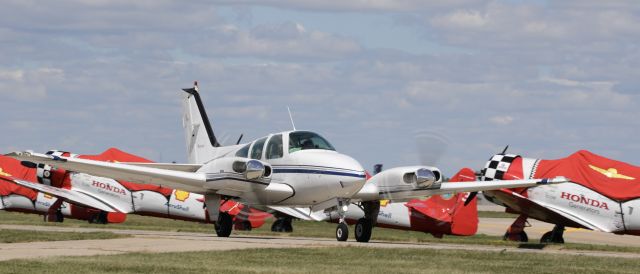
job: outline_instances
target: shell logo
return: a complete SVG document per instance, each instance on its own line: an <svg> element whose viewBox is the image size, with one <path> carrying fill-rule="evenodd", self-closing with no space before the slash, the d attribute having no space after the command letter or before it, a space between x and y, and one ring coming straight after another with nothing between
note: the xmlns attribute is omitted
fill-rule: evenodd
<svg viewBox="0 0 640 274"><path fill-rule="evenodd" d="M45 193L43 196L44 198L48 199L52 199L55 198L51 195Z"/></svg>
<svg viewBox="0 0 640 274"><path fill-rule="evenodd" d="M12 175L8 173L4 172L2 168L0 168L0 175L3 176L11 177Z"/></svg>
<svg viewBox="0 0 640 274"><path fill-rule="evenodd" d="M380 204L382 207L386 207L390 202L389 200L380 200Z"/></svg>
<svg viewBox="0 0 640 274"><path fill-rule="evenodd" d="M187 201L185 200L188 199L190 195L190 193L186 191L180 190L176 190L174 193L175 199L181 202Z"/></svg>

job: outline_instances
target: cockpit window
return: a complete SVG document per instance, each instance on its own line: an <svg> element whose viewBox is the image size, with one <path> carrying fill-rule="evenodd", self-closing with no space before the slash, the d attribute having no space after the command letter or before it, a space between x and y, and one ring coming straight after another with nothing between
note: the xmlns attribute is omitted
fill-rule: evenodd
<svg viewBox="0 0 640 274"><path fill-rule="evenodd" d="M267 138L266 137L255 141L250 154L252 159L259 159L263 156L262 155L264 144Z"/></svg>
<svg viewBox="0 0 640 274"><path fill-rule="evenodd" d="M329 142L319 135L315 133L311 132L301 132L291 132L289 136L289 153L301 150L312 149L335 150L333 146Z"/></svg>
<svg viewBox="0 0 640 274"><path fill-rule="evenodd" d="M275 135L270 138L266 148L266 159L273 159L282 158L283 156L283 145L282 134L277 134L279 135Z"/></svg>
<svg viewBox="0 0 640 274"><path fill-rule="evenodd" d="M238 157L248 158L249 149L251 144L247 144L247 145L243 147L239 150L237 151L235 155Z"/></svg>

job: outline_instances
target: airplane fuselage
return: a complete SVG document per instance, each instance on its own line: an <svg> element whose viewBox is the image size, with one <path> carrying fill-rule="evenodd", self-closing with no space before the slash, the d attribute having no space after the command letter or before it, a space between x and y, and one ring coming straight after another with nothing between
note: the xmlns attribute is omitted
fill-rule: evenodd
<svg viewBox="0 0 640 274"><path fill-rule="evenodd" d="M262 161L269 164L271 168L270 183L264 183L256 182L252 187L251 191L246 191L239 193L219 193L239 197L242 202L251 205L274 205L308 207L323 203L332 203L336 199L348 199L354 195L364 186L366 179L364 168L354 159L338 152L325 140L317 134L306 131L289 131L273 134L256 140L251 143L229 147L224 154L218 157L234 157L249 158ZM199 172L216 172L205 165Z"/></svg>

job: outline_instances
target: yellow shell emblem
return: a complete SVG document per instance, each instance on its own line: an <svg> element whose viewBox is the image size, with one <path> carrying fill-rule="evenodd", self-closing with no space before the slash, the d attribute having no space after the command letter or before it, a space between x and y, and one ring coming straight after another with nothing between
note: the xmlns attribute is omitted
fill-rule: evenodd
<svg viewBox="0 0 640 274"><path fill-rule="evenodd" d="M391 201L387 200L380 200L380 204L382 207L386 207L389 203Z"/></svg>
<svg viewBox="0 0 640 274"><path fill-rule="evenodd" d="M176 190L174 194L176 199L177 200L183 202L187 200L185 199L188 199L190 194L189 192L181 190Z"/></svg>
<svg viewBox="0 0 640 274"><path fill-rule="evenodd" d="M624 175L618 173L617 169L613 168L605 169L601 168L591 165L589 165L590 168L600 173L609 178L620 179L630 180L634 180L636 178L628 176Z"/></svg>
<svg viewBox="0 0 640 274"><path fill-rule="evenodd" d="M12 176L11 174L4 172L2 168L0 168L0 175L3 176L8 176L8 177Z"/></svg>

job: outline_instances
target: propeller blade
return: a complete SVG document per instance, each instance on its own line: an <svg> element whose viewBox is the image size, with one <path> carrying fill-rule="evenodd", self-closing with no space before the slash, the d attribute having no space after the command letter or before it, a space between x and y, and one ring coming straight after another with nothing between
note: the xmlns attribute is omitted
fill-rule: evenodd
<svg viewBox="0 0 640 274"><path fill-rule="evenodd" d="M503 149L504 150L500 153L504 155L504 153L505 155L509 147L509 145L508 145Z"/></svg>
<svg viewBox="0 0 640 274"><path fill-rule="evenodd" d="M419 160L420 160L420 164L428 166L436 166L436 165L445 153L447 149L450 142L448 138L441 134L434 132L420 132L416 134L416 142Z"/></svg>
<svg viewBox="0 0 640 274"><path fill-rule="evenodd" d="M469 196L467 198L464 204L464 206L466 206L477 196L478 192L471 192Z"/></svg>

